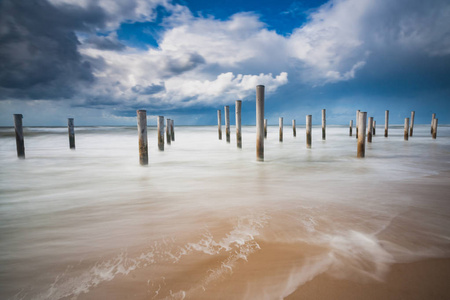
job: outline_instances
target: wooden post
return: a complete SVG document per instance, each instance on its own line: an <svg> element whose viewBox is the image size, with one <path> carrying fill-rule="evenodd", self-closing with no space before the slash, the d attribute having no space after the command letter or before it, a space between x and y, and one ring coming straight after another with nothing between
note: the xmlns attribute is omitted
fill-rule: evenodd
<svg viewBox="0 0 450 300"><path fill-rule="evenodd" d="M225 106L224 110L225 112L225 120L226 138L226 142L229 143L230 143L230 123L229 110L229 106Z"/></svg>
<svg viewBox="0 0 450 300"><path fill-rule="evenodd" d="M264 138L267 138L267 119L264 119Z"/></svg>
<svg viewBox="0 0 450 300"><path fill-rule="evenodd" d="M283 117L280 117L279 120L279 141L282 142L283 142Z"/></svg>
<svg viewBox="0 0 450 300"><path fill-rule="evenodd" d="M307 148L311 148L312 140L312 115L307 115L306 118L306 146Z"/></svg>
<svg viewBox="0 0 450 300"><path fill-rule="evenodd" d="M242 143L241 124L241 115L242 101L240 100L236 100L235 108L236 120L236 136L237 148L242 148Z"/></svg>
<svg viewBox="0 0 450 300"><path fill-rule="evenodd" d="M435 121L432 121L436 118L436 114L434 113L432 114L431 129L431 135L433 135L433 122Z"/></svg>
<svg viewBox="0 0 450 300"><path fill-rule="evenodd" d="M412 111L411 114L410 125L409 132L409 136L412 137L413 135L414 119L415 115L415 111Z"/></svg>
<svg viewBox="0 0 450 300"><path fill-rule="evenodd" d="M376 134L376 122L374 119L373 124L373 136L377 135Z"/></svg>
<svg viewBox="0 0 450 300"><path fill-rule="evenodd" d="M170 119L166 119L166 141L167 145L171 145L171 129L170 131L171 124Z"/></svg>
<svg viewBox="0 0 450 300"><path fill-rule="evenodd" d="M353 124L353 120L350 120L349 127L349 136L352 136L352 130Z"/></svg>
<svg viewBox="0 0 450 300"><path fill-rule="evenodd" d="M222 139L222 135L221 122L222 124L221 117L221 110L217 110L218 126L218 136L220 141Z"/></svg>
<svg viewBox="0 0 450 300"><path fill-rule="evenodd" d="M69 145L70 149L75 149L75 140L74 123L74 119L72 118L68 118L68 127L69 141Z"/></svg>
<svg viewBox="0 0 450 300"><path fill-rule="evenodd" d="M295 138L296 136L296 123L295 119L293 120L292 121L293 135Z"/></svg>
<svg viewBox="0 0 450 300"><path fill-rule="evenodd" d="M14 123L16 140L16 144L17 154L18 158L23 159L25 159L25 153L24 140L22 123L23 115L21 114L14 114Z"/></svg>
<svg viewBox="0 0 450 300"><path fill-rule="evenodd" d="M256 88L256 155L258 161L264 161L264 105L264 85L257 85Z"/></svg>
<svg viewBox="0 0 450 300"><path fill-rule="evenodd" d="M385 129L384 136L387 137L388 137L388 131L389 115L389 110L386 110L385 113Z"/></svg>
<svg viewBox="0 0 450 300"><path fill-rule="evenodd" d="M158 132L158 148L160 151L164 151L164 116L158 116L157 130Z"/></svg>
<svg viewBox="0 0 450 300"><path fill-rule="evenodd" d="M437 133L438 120L439 119L435 118L433 120L433 131L432 138L435 139L436 139Z"/></svg>
<svg viewBox="0 0 450 300"><path fill-rule="evenodd" d="M326 109L322 109L322 140L326 140Z"/></svg>
<svg viewBox="0 0 450 300"><path fill-rule="evenodd" d="M175 141L174 125L174 121L172 118L171 120L171 129L170 127L171 131L171 137L172 141Z"/></svg>
<svg viewBox="0 0 450 300"><path fill-rule="evenodd" d="M356 129L356 139L358 139L359 125L359 116L360 110L357 110L356 115L356 127L355 125Z"/></svg>
<svg viewBox="0 0 450 300"><path fill-rule="evenodd" d="M358 131L359 133L358 137L357 150L357 157L360 158L364 158L365 156L365 136L366 126L367 112L360 112L359 115L358 125L359 129Z"/></svg>
<svg viewBox="0 0 450 300"><path fill-rule="evenodd" d="M369 117L368 124L367 138L367 142L371 143L372 142L373 126L373 117Z"/></svg>
<svg viewBox="0 0 450 300"><path fill-rule="evenodd" d="M406 141L408 140L409 124L409 118L405 118L404 127L404 140Z"/></svg>
<svg viewBox="0 0 450 300"><path fill-rule="evenodd" d="M147 127L147 123L146 110L137 110L137 117L138 121L137 128L138 126L139 148L139 154L140 164L143 165L148 165L148 158Z"/></svg>

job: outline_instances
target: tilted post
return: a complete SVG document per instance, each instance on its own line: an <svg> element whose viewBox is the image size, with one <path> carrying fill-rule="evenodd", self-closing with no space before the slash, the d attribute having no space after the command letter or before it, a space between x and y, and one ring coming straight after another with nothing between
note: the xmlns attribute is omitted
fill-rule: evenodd
<svg viewBox="0 0 450 300"><path fill-rule="evenodd" d="M433 129L434 127L433 126L433 122L435 121L432 121L436 118L436 114L434 113L432 114L431 127L431 135L433 135Z"/></svg>
<svg viewBox="0 0 450 300"><path fill-rule="evenodd" d="M16 144L17 154L18 158L23 159L25 159L25 152L24 139L22 123L23 115L21 114L14 114L14 123L16 140Z"/></svg>
<svg viewBox="0 0 450 300"><path fill-rule="evenodd" d="M236 136L237 148L242 148L242 142L241 123L241 115L242 101L240 100L236 100L235 108L236 120Z"/></svg>
<svg viewBox="0 0 450 300"><path fill-rule="evenodd" d="M433 120L433 131L432 138L435 139L436 139L437 135L437 132L438 120L439 119L435 118Z"/></svg>
<svg viewBox="0 0 450 300"><path fill-rule="evenodd" d="M266 88L262 85L258 85L256 88L256 153L258 161L264 161L264 88Z"/></svg>
<svg viewBox="0 0 450 300"><path fill-rule="evenodd" d="M415 111L412 111L411 114L410 124L409 135L411 138L413 135L414 119L415 117Z"/></svg>
<svg viewBox="0 0 450 300"><path fill-rule="evenodd" d="M359 132L357 146L357 157L360 158L364 158L365 156L365 136L366 126L367 112L359 112L359 117L358 122Z"/></svg>
<svg viewBox="0 0 450 300"><path fill-rule="evenodd" d="M75 149L75 140L74 123L74 119L72 118L68 118L68 129L69 141L69 145L70 149Z"/></svg>
<svg viewBox="0 0 450 300"><path fill-rule="evenodd" d="M409 130L409 118L405 118L404 127L404 140L406 141L408 140Z"/></svg>
<svg viewBox="0 0 450 300"><path fill-rule="evenodd" d="M139 147L139 154L140 164L143 165L148 165L148 152L147 131L147 123L146 110L137 110L138 127Z"/></svg>

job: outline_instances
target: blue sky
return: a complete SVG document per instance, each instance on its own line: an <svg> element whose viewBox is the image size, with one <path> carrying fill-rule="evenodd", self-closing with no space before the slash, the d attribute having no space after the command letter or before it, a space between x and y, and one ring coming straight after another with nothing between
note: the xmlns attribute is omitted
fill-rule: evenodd
<svg viewBox="0 0 450 300"><path fill-rule="evenodd" d="M25 125L65 125L68 117L74 117L76 125L136 125L136 109L147 109L149 124L156 124L156 116L163 115L185 125L216 124L216 111L229 104L233 113L235 100L243 99L243 124L255 124L255 86L261 84L266 85L266 116L271 124L277 124L279 116L287 123L296 118L298 124L304 124L306 114L313 114L313 123L319 124L321 108L327 108L328 124L348 124L359 108L383 124L385 110L389 109L392 123L402 124L412 110L416 110L416 124L430 124L432 113L436 113L440 124L450 124L450 2L442 0L421 1L417 0L254 1L118 0L2 0L0 6L0 126L11 126L13 113L23 113Z"/></svg>

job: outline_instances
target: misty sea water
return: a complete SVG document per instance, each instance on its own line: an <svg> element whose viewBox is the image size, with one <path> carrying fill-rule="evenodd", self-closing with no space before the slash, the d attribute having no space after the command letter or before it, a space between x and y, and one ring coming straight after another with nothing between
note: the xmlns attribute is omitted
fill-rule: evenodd
<svg viewBox="0 0 450 300"><path fill-rule="evenodd" d="M313 127L312 149L306 149L304 126L297 126L297 136L293 138L291 126L284 125L284 142L278 142L278 126L270 126L265 144L265 162L256 162L255 126L243 126L242 149L236 147L235 128L231 128L231 143L218 139L217 126L176 126L176 139L162 151L158 151L156 127L148 127L149 166L139 166L137 127L75 127L76 150L69 150L67 127L25 127L26 160L16 158L14 128L0 128L0 295L4 299L279 299L287 296L300 286L320 274L353 280L382 281L394 263L411 262L429 258L450 258L450 159L450 126L439 125L437 140L430 138L430 125L415 125L414 134L408 141L403 141L403 126L390 126L388 139L383 136L384 128L378 126L372 143L366 143L366 158L356 159L356 138L348 136L348 126L327 126L327 140L322 141L320 127Z"/></svg>

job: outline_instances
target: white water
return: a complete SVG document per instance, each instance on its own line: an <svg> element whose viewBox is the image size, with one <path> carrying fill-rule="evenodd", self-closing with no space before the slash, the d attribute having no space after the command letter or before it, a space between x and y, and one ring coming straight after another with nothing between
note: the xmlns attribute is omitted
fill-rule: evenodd
<svg viewBox="0 0 450 300"><path fill-rule="evenodd" d="M278 143L278 127L270 127L265 146L265 162L256 162L254 127L243 127L243 149L236 149L234 134L230 144L218 140L216 127L176 127L176 140L162 152L157 149L155 128L149 128L149 167L139 166L136 127L89 127L76 129L76 151L69 150L67 128L25 128L26 160L16 159L13 128L0 128L0 295L7 299L62 299L66 298L155 299L209 298L208 292L222 288L234 299L278 299L290 294L300 285L325 272L335 277L356 280L383 280L393 263L413 261L433 257L450 257L450 231L449 180L450 127L439 126L437 140L430 139L429 126L416 126L413 137L403 142L403 128L392 126L386 139L380 126L372 144L366 144L366 159L356 159L356 138L348 136L348 127L328 126L326 142L321 140L320 128L313 128L313 149L306 149L304 128L297 128L297 138L292 137L291 127L285 126L283 143ZM245 268L251 268L256 260L262 271L255 278L245 275ZM233 283L233 278L245 278L245 284ZM279 249L279 257L273 254L268 249Z"/></svg>

